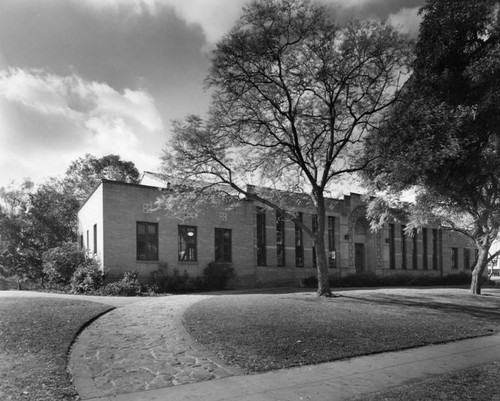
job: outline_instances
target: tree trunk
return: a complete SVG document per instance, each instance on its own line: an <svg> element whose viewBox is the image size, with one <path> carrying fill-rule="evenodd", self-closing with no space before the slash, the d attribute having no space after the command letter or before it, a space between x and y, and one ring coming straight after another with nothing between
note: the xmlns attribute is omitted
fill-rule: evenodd
<svg viewBox="0 0 500 401"><path fill-rule="evenodd" d="M489 247L481 246L478 250L478 257L474 268L472 272L472 275L470 291L472 294L479 295L481 294L482 277L484 271L487 266L487 263L489 251Z"/></svg>
<svg viewBox="0 0 500 401"><path fill-rule="evenodd" d="M328 263L326 255L325 240L326 214L324 197L318 196L317 216L318 222L317 232L314 240L315 244L317 265L318 289L318 296L323 296L328 297L332 296L329 282Z"/></svg>

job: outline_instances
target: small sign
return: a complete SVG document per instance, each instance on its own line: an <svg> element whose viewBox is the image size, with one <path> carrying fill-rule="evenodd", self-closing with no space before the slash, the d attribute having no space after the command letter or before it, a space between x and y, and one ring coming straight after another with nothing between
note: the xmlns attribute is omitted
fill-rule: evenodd
<svg viewBox="0 0 500 401"><path fill-rule="evenodd" d="M143 213L148 214L153 213L153 204L151 203L147 204L143 204Z"/></svg>
<svg viewBox="0 0 500 401"><path fill-rule="evenodd" d="M227 221L227 213L221 212L220 215L220 221Z"/></svg>

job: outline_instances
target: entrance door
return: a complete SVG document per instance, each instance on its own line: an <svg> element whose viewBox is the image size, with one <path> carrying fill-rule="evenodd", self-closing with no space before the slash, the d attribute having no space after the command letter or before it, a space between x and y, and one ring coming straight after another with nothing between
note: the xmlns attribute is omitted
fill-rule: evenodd
<svg viewBox="0 0 500 401"><path fill-rule="evenodd" d="M355 265L356 273L360 273L364 271L365 269L365 245L362 243L355 243Z"/></svg>

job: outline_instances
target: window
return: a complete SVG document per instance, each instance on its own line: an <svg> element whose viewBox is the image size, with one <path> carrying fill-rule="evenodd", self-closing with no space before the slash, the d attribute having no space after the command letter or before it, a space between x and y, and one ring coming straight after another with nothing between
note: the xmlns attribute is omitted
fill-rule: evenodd
<svg viewBox="0 0 500 401"><path fill-rule="evenodd" d="M193 226L188 226L178 225L178 261L197 261L197 227Z"/></svg>
<svg viewBox="0 0 500 401"><path fill-rule="evenodd" d="M423 251L423 269L426 270L428 269L428 253L427 236L428 238L427 228L423 228L422 231Z"/></svg>
<svg viewBox="0 0 500 401"><path fill-rule="evenodd" d="M413 237L412 244L413 242L412 251L412 268L416 270L417 268L418 270L418 258L417 260L418 252L418 233L416 229L413 229Z"/></svg>
<svg viewBox="0 0 500 401"><path fill-rule="evenodd" d="M458 269L458 248L454 247L452 247L451 250L451 269Z"/></svg>
<svg viewBox="0 0 500 401"><path fill-rule="evenodd" d="M232 262L231 241L231 229L215 228L215 262Z"/></svg>
<svg viewBox="0 0 500 401"><path fill-rule="evenodd" d="M333 216L328 216L328 255L329 267L334 268L336 267L336 262L335 239L335 217Z"/></svg>
<svg viewBox="0 0 500 401"><path fill-rule="evenodd" d="M303 236L303 232L301 226L297 223L295 223L295 253L296 267L303 267L304 265L304 257ZM304 213L300 212L298 214L298 218L301 223L303 220L303 214Z"/></svg>
<svg viewBox="0 0 500 401"><path fill-rule="evenodd" d="M276 211L276 238L277 260L277 266L285 266L285 223L284 216L283 212Z"/></svg>
<svg viewBox="0 0 500 401"><path fill-rule="evenodd" d="M313 214L312 217L312 230L315 236L318 230L318 219L316 214ZM312 259L313 267L317 267L317 261L316 248L313 244L312 251Z"/></svg>
<svg viewBox="0 0 500 401"><path fill-rule="evenodd" d="M390 269L394 269L396 268L395 255L395 224L389 224L389 247L390 265Z"/></svg>
<svg viewBox="0 0 500 401"><path fill-rule="evenodd" d="M96 254L97 254L97 224L94 224L93 229L93 253Z"/></svg>
<svg viewBox="0 0 500 401"><path fill-rule="evenodd" d="M80 249L83 250L84 248L84 238L82 233L80 236Z"/></svg>
<svg viewBox="0 0 500 401"><path fill-rule="evenodd" d="M470 249L466 248L464 248L464 270L470 270L471 266L471 254Z"/></svg>
<svg viewBox="0 0 500 401"><path fill-rule="evenodd" d="M89 250L90 248L89 243L90 245L89 238L89 230L87 230L86 233L86 249Z"/></svg>
<svg viewBox="0 0 500 401"><path fill-rule="evenodd" d="M403 225L401 227L401 240L402 260L402 269L407 269L407 250L406 237L406 231L405 233L406 227L407 226Z"/></svg>
<svg viewBox="0 0 500 401"><path fill-rule="evenodd" d="M265 210L261 208L257 208L257 215L256 219L257 231L257 266L266 266L266 217Z"/></svg>
<svg viewBox="0 0 500 401"><path fill-rule="evenodd" d="M432 233L432 266L433 270L437 270L438 268L438 230L433 228Z"/></svg>
<svg viewBox="0 0 500 401"><path fill-rule="evenodd" d="M158 261L158 223L137 222L137 260L146 261Z"/></svg>

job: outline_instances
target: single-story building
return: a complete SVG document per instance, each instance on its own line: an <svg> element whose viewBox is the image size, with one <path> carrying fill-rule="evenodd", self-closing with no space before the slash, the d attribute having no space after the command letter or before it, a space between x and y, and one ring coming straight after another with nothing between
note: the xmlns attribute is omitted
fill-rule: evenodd
<svg viewBox="0 0 500 401"><path fill-rule="evenodd" d="M97 186L78 213L80 246L92 257L97 257L109 280L120 279L126 271L137 271L140 280L148 281L159 267L166 267L170 275L175 268L182 274L185 270L191 277L200 276L209 262L231 263L237 272L236 287L249 287L283 285L298 285L305 278L316 274L316 255L311 241L294 222L284 219L277 213L245 199L233 210L211 208L203 211L196 219L182 221L167 217L160 211L152 211L152 207L166 183L159 174L145 172L140 185L104 180ZM331 277L366 272L380 275L421 275L438 276L470 271L475 257L475 246L463 235L437 227L427 227L408 235L403 224L388 224L378 232L370 231L366 215L366 204L358 194L351 194L339 199L329 199L325 237ZM306 225L315 225L315 215L305 209L299 213Z"/></svg>

